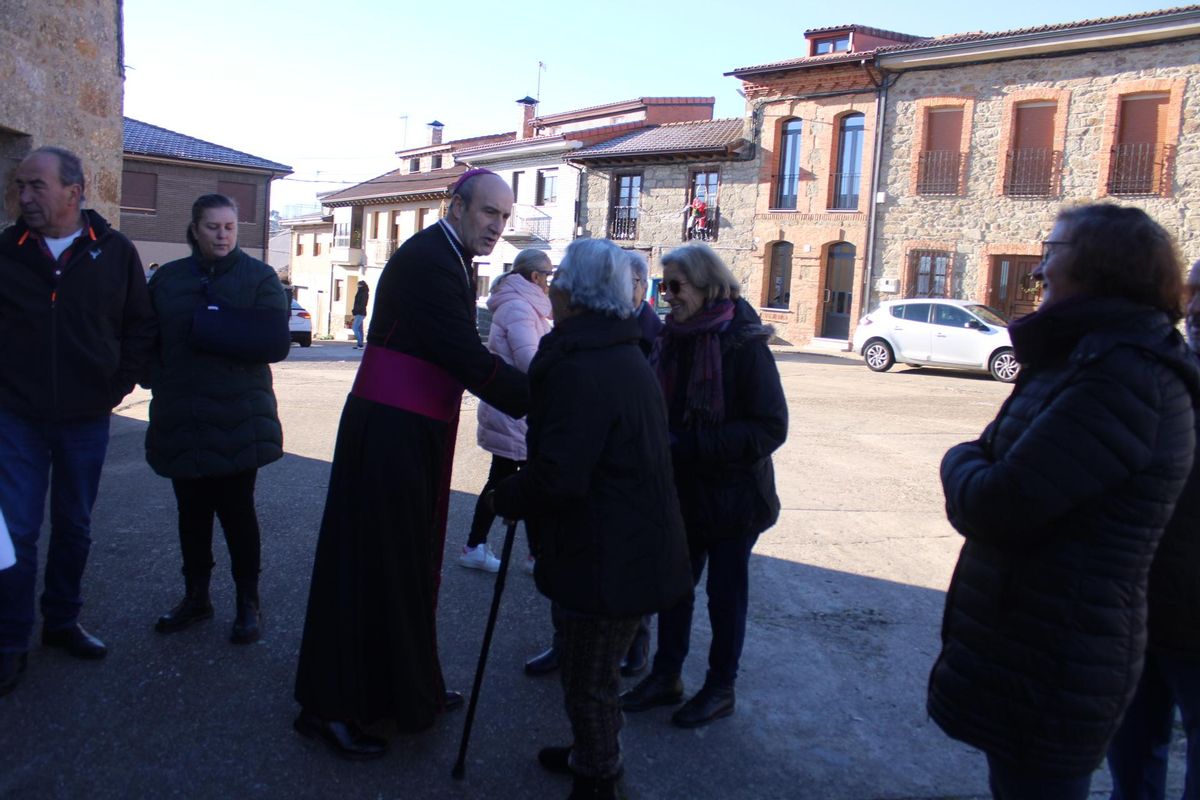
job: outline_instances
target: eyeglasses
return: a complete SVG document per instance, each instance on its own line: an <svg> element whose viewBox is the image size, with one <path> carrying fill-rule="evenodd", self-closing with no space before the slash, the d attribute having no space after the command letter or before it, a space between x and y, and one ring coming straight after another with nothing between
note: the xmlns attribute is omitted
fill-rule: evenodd
<svg viewBox="0 0 1200 800"><path fill-rule="evenodd" d="M663 282L668 291L673 295L679 295L682 286L690 285L688 282L675 279Z"/></svg>
<svg viewBox="0 0 1200 800"><path fill-rule="evenodd" d="M1056 246L1069 246L1074 243L1070 241L1056 240L1044 240L1042 243L1042 261L1043 263L1049 259L1053 254L1053 248Z"/></svg>

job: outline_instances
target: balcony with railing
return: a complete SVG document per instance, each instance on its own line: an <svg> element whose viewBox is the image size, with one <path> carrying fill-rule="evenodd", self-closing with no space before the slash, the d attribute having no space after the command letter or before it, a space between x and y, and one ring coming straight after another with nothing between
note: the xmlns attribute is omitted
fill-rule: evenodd
<svg viewBox="0 0 1200 800"><path fill-rule="evenodd" d="M397 248L397 243L395 239L381 239L368 239L364 250L369 262L374 265L380 266L386 263Z"/></svg>
<svg viewBox="0 0 1200 800"><path fill-rule="evenodd" d="M702 213L698 213L693 207L689 206L684 212L683 219L682 240L687 241L691 240L702 241L716 241L719 227L719 207L707 206Z"/></svg>
<svg viewBox="0 0 1200 800"><path fill-rule="evenodd" d="M551 215L536 207L517 203L513 208L513 212L509 219L508 226L502 235L505 240L514 243L526 243L538 240L549 241L551 234Z"/></svg>
<svg viewBox="0 0 1200 800"><path fill-rule="evenodd" d="M919 153L918 166L917 193L924 195L959 195L961 191L961 179L965 162L965 154L959 151L939 150L926 150Z"/></svg>
<svg viewBox="0 0 1200 800"><path fill-rule="evenodd" d="M1026 197L1045 197L1057 194L1061 172L1061 151L1045 148L1018 148L1007 153L1007 163L1005 175L1004 192L1007 196Z"/></svg>
<svg viewBox="0 0 1200 800"><path fill-rule="evenodd" d="M639 211L638 206L613 206L611 210L611 220L609 224L609 238L615 240L635 240L637 236L637 227Z"/></svg>
<svg viewBox="0 0 1200 800"><path fill-rule="evenodd" d="M846 172L844 173L833 173L832 178L832 195L830 208L836 210L857 210L859 206L860 194L861 174L857 172Z"/></svg>
<svg viewBox="0 0 1200 800"><path fill-rule="evenodd" d="M1112 195L1165 195L1169 186L1175 147L1162 143L1117 144L1112 148L1107 192Z"/></svg>

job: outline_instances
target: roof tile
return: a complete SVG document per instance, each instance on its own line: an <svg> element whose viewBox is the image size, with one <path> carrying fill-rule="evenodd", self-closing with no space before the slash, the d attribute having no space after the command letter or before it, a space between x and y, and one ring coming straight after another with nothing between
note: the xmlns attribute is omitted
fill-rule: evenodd
<svg viewBox="0 0 1200 800"><path fill-rule="evenodd" d="M292 167L136 120L124 117L123 149L126 154L173 158L222 165L252 168L287 174L292 174Z"/></svg>

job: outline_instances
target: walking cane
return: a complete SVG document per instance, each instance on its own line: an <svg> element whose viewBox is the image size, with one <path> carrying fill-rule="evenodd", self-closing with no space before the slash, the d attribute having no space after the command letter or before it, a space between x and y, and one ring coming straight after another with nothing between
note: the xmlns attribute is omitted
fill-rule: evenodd
<svg viewBox="0 0 1200 800"><path fill-rule="evenodd" d="M517 520L507 521L506 532L502 550L501 563L497 574L491 606L476 670L457 759L452 770L452 776L456 779L463 779L465 772L465 759L490 645L498 613L516 531Z"/></svg>

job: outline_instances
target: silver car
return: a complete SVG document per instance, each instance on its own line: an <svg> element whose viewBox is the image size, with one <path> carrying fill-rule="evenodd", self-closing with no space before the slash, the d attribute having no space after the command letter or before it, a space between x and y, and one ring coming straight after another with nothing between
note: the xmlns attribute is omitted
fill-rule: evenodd
<svg viewBox="0 0 1200 800"><path fill-rule="evenodd" d="M1005 319L990 307L971 301L925 298L886 301L860 320L854 335L853 349L862 355L868 367L877 372L887 371L897 362L915 366L932 366L956 368L989 373L998 381L1013 382L1021 369L1014 355Z"/></svg>

